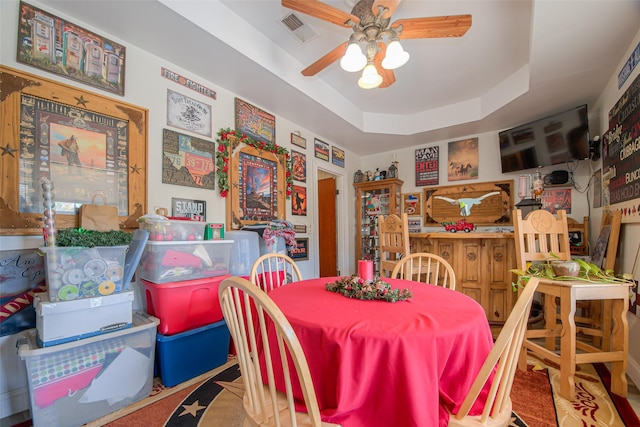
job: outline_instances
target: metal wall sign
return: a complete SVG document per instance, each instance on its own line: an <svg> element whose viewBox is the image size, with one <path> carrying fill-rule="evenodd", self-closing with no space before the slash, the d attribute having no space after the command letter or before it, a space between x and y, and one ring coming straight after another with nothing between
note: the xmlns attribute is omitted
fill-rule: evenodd
<svg viewBox="0 0 640 427"><path fill-rule="evenodd" d="M206 202L201 200L197 200L177 198L172 198L172 216L182 218L190 218L194 220L206 221Z"/></svg>

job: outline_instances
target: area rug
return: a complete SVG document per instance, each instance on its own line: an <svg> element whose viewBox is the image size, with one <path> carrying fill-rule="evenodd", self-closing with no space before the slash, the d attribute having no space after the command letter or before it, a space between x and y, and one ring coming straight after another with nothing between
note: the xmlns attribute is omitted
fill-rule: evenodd
<svg viewBox="0 0 640 427"><path fill-rule="evenodd" d="M517 371L512 391L513 410L512 427L606 427L640 427L640 420L627 400L610 393L610 373L603 364L581 365L577 368L576 379L577 396L575 400L569 401L557 395L553 389L558 389L559 373L557 367L547 361L530 358L527 372ZM233 358L225 365L175 387L166 388L156 380L151 396L135 404L88 424L87 427L242 427L243 415L241 407L242 385L238 367Z"/></svg>

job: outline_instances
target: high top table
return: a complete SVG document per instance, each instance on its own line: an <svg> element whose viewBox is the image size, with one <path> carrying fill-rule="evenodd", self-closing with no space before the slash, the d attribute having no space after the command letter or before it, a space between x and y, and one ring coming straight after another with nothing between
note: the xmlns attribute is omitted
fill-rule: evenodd
<svg viewBox="0 0 640 427"><path fill-rule="evenodd" d="M296 332L308 361L323 421L338 423L345 427L387 427L391 426L416 427L446 426L449 418L447 410L457 410L493 345L490 328L482 307L474 300L456 291L421 283L394 279L384 279L394 288L410 288L414 294L411 300L394 302L355 300L326 290L325 284L335 282L338 277L331 277L294 282L271 291L269 295L283 312ZM480 408L486 395L483 391L477 402L474 413Z"/></svg>

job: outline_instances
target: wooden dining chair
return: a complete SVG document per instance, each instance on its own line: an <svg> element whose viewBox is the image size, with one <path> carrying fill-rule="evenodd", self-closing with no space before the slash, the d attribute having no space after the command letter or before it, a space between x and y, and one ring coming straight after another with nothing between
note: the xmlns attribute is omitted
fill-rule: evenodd
<svg viewBox="0 0 640 427"><path fill-rule="evenodd" d="M246 414L245 425L265 427L288 426L298 426L325 427L338 425L321 421L317 399L306 357L295 332L286 318L278 307L265 292L247 280L240 277L231 277L221 282L219 289L219 301L237 353L238 361L244 385L243 408ZM294 390L301 390L307 412L296 412ZM278 381L285 385L284 390L278 390L275 385ZM290 369L296 370L292 376ZM291 366L289 360L294 361ZM277 364L281 365L274 369Z"/></svg>
<svg viewBox="0 0 640 427"><path fill-rule="evenodd" d="M527 321L533 299L534 294L539 282L539 278L530 278L508 317L490 352L456 413L450 415L448 427L493 426L508 426L512 415L512 405L510 394L527 325ZM481 392L495 371L495 373L481 415L469 415L470 410Z"/></svg>
<svg viewBox="0 0 640 427"><path fill-rule="evenodd" d="M380 265L380 277L389 277L399 260L410 253L410 248L408 226L408 215L402 212L401 217L395 214L391 214L386 217L382 215L378 216L378 230Z"/></svg>
<svg viewBox="0 0 640 427"><path fill-rule="evenodd" d="M527 264L531 262L543 262L554 258L565 260L571 260L568 226L566 211L562 210L557 210L557 217L545 210L535 210L528 213L523 219L521 209L514 209L513 214L515 245L517 265L518 270L527 270Z"/></svg>
<svg viewBox="0 0 640 427"><path fill-rule="evenodd" d="M455 273L451 265L445 259L438 255L430 253L415 253L404 257L396 264L390 277L427 283L455 290L456 282Z"/></svg>
<svg viewBox="0 0 640 427"><path fill-rule="evenodd" d="M249 276L252 283L259 287L267 293L280 286L293 282L302 280L302 275L294 260L285 254L277 253L269 253L259 257L253 264Z"/></svg>

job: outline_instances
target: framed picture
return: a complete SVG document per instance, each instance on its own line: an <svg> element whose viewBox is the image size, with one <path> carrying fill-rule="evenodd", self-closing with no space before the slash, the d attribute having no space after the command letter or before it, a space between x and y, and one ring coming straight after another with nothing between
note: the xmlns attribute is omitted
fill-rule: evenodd
<svg viewBox="0 0 640 427"><path fill-rule="evenodd" d="M597 240L591 255L591 262L601 268L603 267L603 264L606 254L609 237L611 233L611 225L603 225L598 236Z"/></svg>
<svg viewBox="0 0 640 427"><path fill-rule="evenodd" d="M292 207L292 211L293 215L303 216L307 216L307 202L306 187L294 185L293 188Z"/></svg>
<svg viewBox="0 0 640 427"><path fill-rule="evenodd" d="M306 182L306 155L302 153L298 152L294 150L291 150L291 160L292 164L293 180L301 182Z"/></svg>
<svg viewBox="0 0 640 427"><path fill-rule="evenodd" d="M291 142L292 144L302 148L306 149L306 139L294 133L291 133Z"/></svg>
<svg viewBox="0 0 640 427"><path fill-rule="evenodd" d="M163 151L162 182L165 183L212 190L215 189L215 170L214 166L215 150L215 143L169 130L163 129Z"/></svg>
<svg viewBox="0 0 640 427"><path fill-rule="evenodd" d="M422 216L422 193L406 193L402 194L403 208L403 212L407 213L408 216Z"/></svg>
<svg viewBox="0 0 640 427"><path fill-rule="evenodd" d="M58 229L79 227L77 211L82 204L90 203L93 192L99 190L107 193L107 203L118 207L120 229L138 229L137 218L147 212L147 136L148 110L114 99L82 90L71 86L0 65L0 107L2 111L0 137L3 142L0 170L9 185L3 185L0 191L0 203L4 211L0 217L0 235L42 235L42 187L40 179L46 178L52 181L55 206L55 224Z"/></svg>
<svg viewBox="0 0 640 427"><path fill-rule="evenodd" d="M329 144L326 143L318 139L314 139L314 149L315 157L323 160L328 162L330 160L329 157Z"/></svg>
<svg viewBox="0 0 640 427"><path fill-rule="evenodd" d="M17 61L109 92L124 96L126 48L121 45L87 30L73 23L21 1L17 42Z"/></svg>
<svg viewBox="0 0 640 427"><path fill-rule="evenodd" d="M415 178L416 186L437 185L439 184L439 146L434 146L432 147L427 147L415 150Z"/></svg>
<svg viewBox="0 0 640 427"><path fill-rule="evenodd" d="M258 149L234 139L228 146L229 164L228 179L231 184L227 195L226 226L227 230L237 230L246 225L286 219L285 201L286 197L286 159L285 154L280 154Z"/></svg>
<svg viewBox="0 0 640 427"><path fill-rule="evenodd" d="M334 146L332 146L332 162L333 164L344 168L345 164L345 151Z"/></svg>
<svg viewBox="0 0 640 427"><path fill-rule="evenodd" d="M235 126L236 130L257 140L271 143L275 143L275 116L266 112L251 104L238 98L235 98Z"/></svg>
<svg viewBox="0 0 640 427"><path fill-rule="evenodd" d="M289 250L289 257L295 260L299 261L304 260L308 260L309 256L308 249L309 249L308 244L309 238L296 238L296 244L295 248Z"/></svg>
<svg viewBox="0 0 640 427"><path fill-rule="evenodd" d="M542 209L544 209L555 215L558 210L565 210L567 214L571 213L571 189L551 189L547 188L543 193L541 197Z"/></svg>
<svg viewBox="0 0 640 427"><path fill-rule="evenodd" d="M294 224L293 227L294 232L297 234L306 234L307 232L307 226L304 224Z"/></svg>
<svg viewBox="0 0 640 427"><path fill-rule="evenodd" d="M478 158L479 154L478 149L478 137L448 143L448 160L449 164L448 171L448 180L453 181L474 179L478 179L479 165Z"/></svg>
<svg viewBox="0 0 640 427"><path fill-rule="evenodd" d="M167 88L167 125L196 133L203 136L212 137L212 109L211 105L206 104L173 91Z"/></svg>
<svg viewBox="0 0 640 427"><path fill-rule="evenodd" d="M500 181L486 182L426 188L423 192L424 227L426 227L447 222L456 222L462 218L478 226L513 225L511 214L514 208L513 180Z"/></svg>

